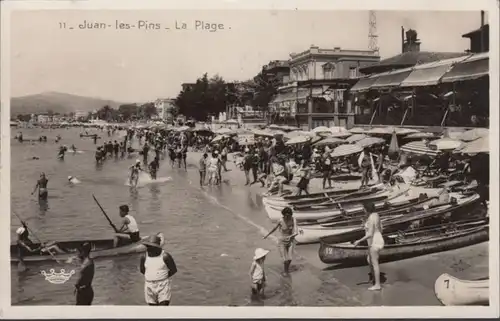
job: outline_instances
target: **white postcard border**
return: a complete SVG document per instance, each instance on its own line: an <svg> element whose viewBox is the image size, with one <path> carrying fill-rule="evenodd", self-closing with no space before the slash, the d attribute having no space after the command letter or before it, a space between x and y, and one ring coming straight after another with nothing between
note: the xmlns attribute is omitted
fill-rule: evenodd
<svg viewBox="0 0 500 321"><path fill-rule="evenodd" d="M9 247L10 239L10 139L10 11L15 10L60 9L75 10L119 9L123 10L146 9L224 9L247 10L256 9L279 10L405 10L488 11L490 28L490 118L498 121L499 83L498 73L499 67L499 19L498 0L439 0L394 0L346 1L334 0L310 1L285 0L281 1L263 0L212 0L184 1L125 0L111 1L107 0L83 1L26 1L1 1L1 88L1 150L0 197L2 212L0 219L3 232L0 249L0 273L1 277L0 298L0 318L133 318L185 318L189 317L204 318L250 318L254 317L325 318L367 317L371 318L418 317L474 317L479 318L499 316L499 285L498 281L499 263L499 205L498 201L499 161L499 153L497 147L499 143L499 127L491 125L490 130L492 148L490 154L490 178L491 211L489 252L490 256L490 307L307 307L202 307L172 306L164 308L143 306L93 306L87 307L65 306L33 306L11 307Z"/></svg>

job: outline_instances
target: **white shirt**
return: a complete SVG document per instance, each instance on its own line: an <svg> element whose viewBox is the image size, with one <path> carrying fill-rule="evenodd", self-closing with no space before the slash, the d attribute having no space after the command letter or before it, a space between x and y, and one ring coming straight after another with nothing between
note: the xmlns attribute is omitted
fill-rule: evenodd
<svg viewBox="0 0 500 321"><path fill-rule="evenodd" d="M127 228L130 233L134 233L139 231L137 223L134 217L130 215L126 215L125 218L127 218L129 221L128 225L127 223Z"/></svg>
<svg viewBox="0 0 500 321"><path fill-rule="evenodd" d="M167 266L164 261L164 256L165 252L163 250L160 256L154 257L149 257L146 253L146 259L144 264L145 266L145 281L159 281L168 279L169 270Z"/></svg>

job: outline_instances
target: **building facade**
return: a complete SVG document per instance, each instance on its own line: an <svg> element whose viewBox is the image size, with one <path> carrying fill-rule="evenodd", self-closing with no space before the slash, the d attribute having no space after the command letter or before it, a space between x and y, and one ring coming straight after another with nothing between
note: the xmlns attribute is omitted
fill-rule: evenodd
<svg viewBox="0 0 500 321"><path fill-rule="evenodd" d="M354 122L354 113L347 95L349 88L358 80L360 68L376 63L381 59L376 51L364 50L348 50L337 47L330 49L322 49L313 45L309 49L300 53L292 53L288 62L289 76L284 78L283 85L279 88L276 96L270 104L272 122L298 126L309 130L319 126L343 126L347 127Z"/></svg>
<svg viewBox="0 0 500 321"><path fill-rule="evenodd" d="M173 99L157 99L154 104L155 104L155 108L157 109L159 118L164 121L171 123L175 120L174 119L173 113L176 107L175 106L175 100Z"/></svg>

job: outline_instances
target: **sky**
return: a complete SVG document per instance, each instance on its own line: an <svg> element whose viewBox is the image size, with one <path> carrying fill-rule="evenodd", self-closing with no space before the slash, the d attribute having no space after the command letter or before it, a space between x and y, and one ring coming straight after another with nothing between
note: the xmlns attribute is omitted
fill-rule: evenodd
<svg viewBox="0 0 500 321"><path fill-rule="evenodd" d="M11 18L11 96L20 96L51 91L116 100L122 102L144 102L162 98L175 98L181 89L181 83L193 82L205 72L211 75L218 74L228 81L252 79L270 60L287 60L290 53L306 51L313 44L321 48L368 49L369 11L214 11L113 11L98 10L46 11L13 11ZM469 40L461 37L465 33L480 27L480 12L420 11L376 11L378 43L382 59L401 53L401 26L415 29L421 41L421 51L462 52L469 48ZM116 22L138 26L139 21L160 24L160 30L116 29ZM224 25L224 29L212 32L195 28L196 21ZM105 29L82 29L78 27L86 21L102 23L112 26ZM188 29L175 29L185 22Z"/></svg>

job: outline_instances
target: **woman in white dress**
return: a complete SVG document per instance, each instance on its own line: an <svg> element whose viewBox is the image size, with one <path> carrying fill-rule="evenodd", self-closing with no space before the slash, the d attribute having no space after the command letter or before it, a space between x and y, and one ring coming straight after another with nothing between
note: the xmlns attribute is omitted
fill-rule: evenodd
<svg viewBox="0 0 500 321"><path fill-rule="evenodd" d="M373 204L365 204L364 208L367 218L364 225L365 229L365 236L353 243L355 247L360 243L366 240L368 244L368 255L367 257L371 272L375 282L375 284L368 289L371 290L381 290L380 279L379 254L384 247L385 243L382 234L382 224L379 215L374 211L375 209Z"/></svg>

